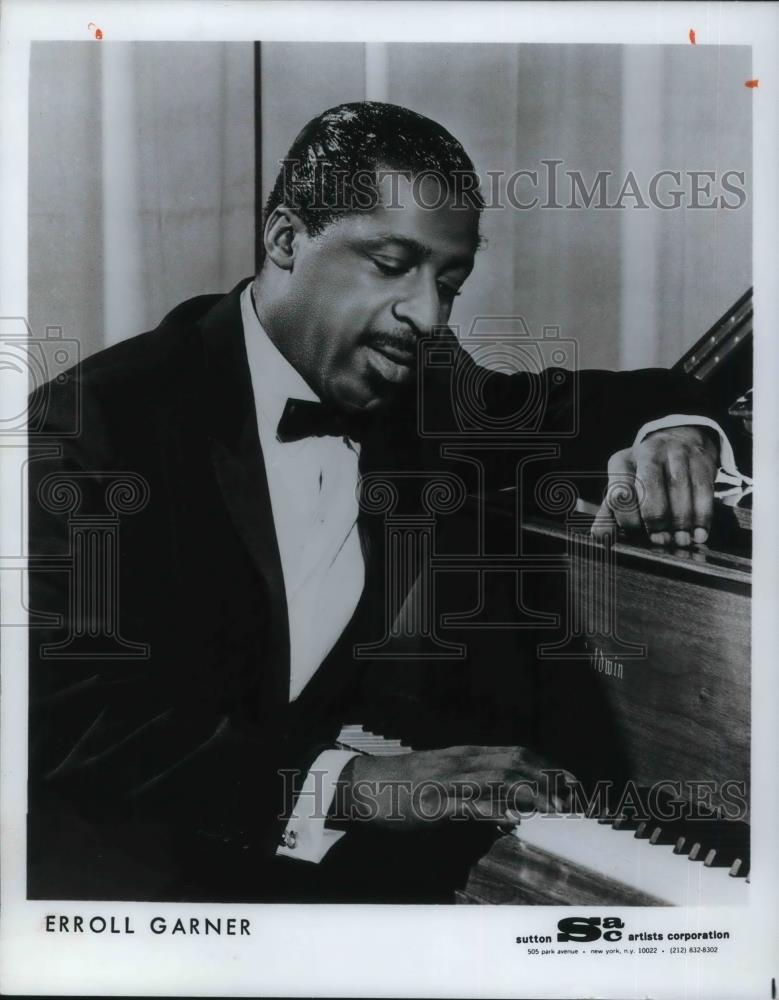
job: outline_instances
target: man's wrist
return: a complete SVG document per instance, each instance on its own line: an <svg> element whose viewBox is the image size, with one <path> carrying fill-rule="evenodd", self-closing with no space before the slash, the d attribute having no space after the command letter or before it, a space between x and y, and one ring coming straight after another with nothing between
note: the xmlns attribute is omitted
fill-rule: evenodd
<svg viewBox="0 0 779 1000"><path fill-rule="evenodd" d="M715 458L718 458L720 447L720 437L718 432L714 428L704 425L689 424L685 425L676 425L668 427L662 427L645 434L645 440L660 435L665 435L669 437L674 437L675 431L678 437L678 431L690 432L694 432L700 437L702 444L710 448Z"/></svg>
<svg viewBox="0 0 779 1000"><path fill-rule="evenodd" d="M703 431L711 432L715 450L715 460L722 469L729 474L739 476L732 447L727 437L719 424L710 418L692 414L672 414L665 417L653 420L643 425L636 436L633 446L637 446L645 439L656 432L669 430L675 427L688 427Z"/></svg>

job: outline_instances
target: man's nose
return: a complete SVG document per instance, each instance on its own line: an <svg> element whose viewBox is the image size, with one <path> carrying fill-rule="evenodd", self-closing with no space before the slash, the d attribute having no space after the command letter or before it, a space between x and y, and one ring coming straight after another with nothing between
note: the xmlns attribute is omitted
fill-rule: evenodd
<svg viewBox="0 0 779 1000"><path fill-rule="evenodd" d="M410 324L418 335L423 336L428 335L439 322L439 311L440 305L436 281L420 279L404 294L398 298L393 306L393 312L397 320Z"/></svg>

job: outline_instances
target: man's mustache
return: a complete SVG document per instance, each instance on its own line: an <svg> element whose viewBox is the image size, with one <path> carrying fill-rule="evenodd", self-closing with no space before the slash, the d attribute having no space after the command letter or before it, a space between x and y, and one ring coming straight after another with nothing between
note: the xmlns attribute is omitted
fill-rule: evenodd
<svg viewBox="0 0 779 1000"><path fill-rule="evenodd" d="M389 331L371 331L366 334L363 339L368 346L379 348L388 347L399 352L415 355L417 347L417 338L415 334L407 329L401 329Z"/></svg>

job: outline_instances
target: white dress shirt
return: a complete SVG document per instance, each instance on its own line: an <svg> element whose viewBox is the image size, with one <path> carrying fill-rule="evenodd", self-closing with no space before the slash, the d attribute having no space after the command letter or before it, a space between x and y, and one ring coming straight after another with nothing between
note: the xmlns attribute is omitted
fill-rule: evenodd
<svg viewBox="0 0 779 1000"><path fill-rule="evenodd" d="M318 402L318 397L274 345L257 319L249 285L242 294L241 303L248 359L256 407L260 441L262 447L288 605L290 648L290 702L295 700L322 663L351 618L364 588L364 563L357 524L359 505L357 490L359 445L344 438L324 436L283 443L277 437L277 426L289 397Z"/></svg>
<svg viewBox="0 0 779 1000"><path fill-rule="evenodd" d="M250 285L241 294L242 319L255 405L287 600L290 647L290 702L296 699L326 657L352 617L364 587L365 569L357 526L359 445L344 438L325 436L284 443L277 439L277 427L288 398L315 400L319 398L273 344L257 318ZM344 833L324 828L324 818L331 804L337 778L354 752L329 750L317 757L304 783L277 853L317 863Z"/></svg>

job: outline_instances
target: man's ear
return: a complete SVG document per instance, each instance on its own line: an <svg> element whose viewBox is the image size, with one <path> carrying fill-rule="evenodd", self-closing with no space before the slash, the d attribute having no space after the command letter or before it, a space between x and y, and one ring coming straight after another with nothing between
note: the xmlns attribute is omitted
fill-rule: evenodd
<svg viewBox="0 0 779 1000"><path fill-rule="evenodd" d="M298 215L292 210L283 205L279 205L271 212L266 221L263 233L263 240L266 257L283 270L292 271L295 258L300 246L301 238L305 236L307 232L305 225Z"/></svg>

